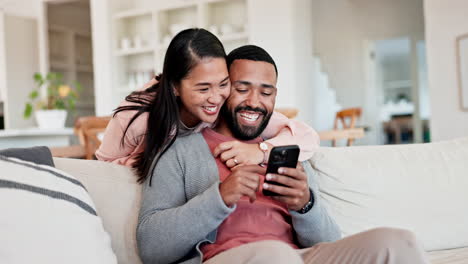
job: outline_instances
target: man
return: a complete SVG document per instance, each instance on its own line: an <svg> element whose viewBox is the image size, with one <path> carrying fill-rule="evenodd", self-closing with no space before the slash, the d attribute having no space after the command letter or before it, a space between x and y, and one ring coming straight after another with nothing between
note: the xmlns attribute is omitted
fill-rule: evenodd
<svg viewBox="0 0 468 264"><path fill-rule="evenodd" d="M280 168L278 173L264 176L266 169L257 165L239 166L223 163L225 152L215 160L211 154L220 152L217 146L221 143L237 139L253 143L262 141L258 137L267 124L275 105L277 70L274 62L267 52L257 46L243 46L231 52L227 58L232 86L232 91L222 110L220 121L214 129L206 129L202 133L178 138L174 144L162 157L154 170L152 186L145 182L137 236L140 255L144 263L239 263L426 263L424 252L409 231L394 229L376 229L339 240L341 231L328 214L319 196L318 186L308 163L298 164L297 168ZM262 189L269 190L279 195L271 197L263 196ZM281 186L264 183L265 178L285 185Z"/></svg>

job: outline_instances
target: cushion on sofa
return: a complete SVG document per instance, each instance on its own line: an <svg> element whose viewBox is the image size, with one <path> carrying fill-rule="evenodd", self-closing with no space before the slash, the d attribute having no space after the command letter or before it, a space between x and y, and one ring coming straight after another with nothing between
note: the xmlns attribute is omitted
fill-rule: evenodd
<svg viewBox="0 0 468 264"><path fill-rule="evenodd" d="M112 239L112 246L120 264L136 264L141 263L138 255L136 239L136 228L141 196L141 185L136 182L136 177L128 167L118 165L106 162L91 160L81 160L62 158L53 158L57 168L65 171L74 176L82 182L88 190L91 197L96 205L97 211L103 220L103 224L105 229L110 235Z"/></svg>
<svg viewBox="0 0 468 264"><path fill-rule="evenodd" d="M4 149L0 150L0 155L3 156L16 158L38 164L51 166L54 167L54 164L51 152L49 148L45 146L35 146L37 147L25 148L14 148Z"/></svg>
<svg viewBox="0 0 468 264"><path fill-rule="evenodd" d="M455 140L426 144L383 146L369 146L345 148L319 148L310 161L318 175L321 195L328 209L342 229L343 235L351 235L377 226L389 226L405 228L414 231L428 251L464 247L468 246L468 137Z"/></svg>
<svg viewBox="0 0 468 264"><path fill-rule="evenodd" d="M0 235L0 250L1 262L13 264L18 263L117 263L116 257L112 250L109 236L104 230L101 219L97 216L94 204L83 185L73 177L49 166L39 165L14 158L0 156L0 166L2 170L0 177Z"/></svg>
<svg viewBox="0 0 468 264"><path fill-rule="evenodd" d="M432 251L428 253L428 257L430 261L431 264L464 264L468 263L468 247L453 249L452 249L436 251Z"/></svg>

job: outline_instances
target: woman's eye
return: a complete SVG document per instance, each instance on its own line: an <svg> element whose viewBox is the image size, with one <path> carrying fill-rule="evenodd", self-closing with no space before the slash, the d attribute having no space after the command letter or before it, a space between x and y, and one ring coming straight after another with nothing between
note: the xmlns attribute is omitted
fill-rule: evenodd
<svg viewBox="0 0 468 264"><path fill-rule="evenodd" d="M210 89L208 88L202 88L200 89L199 90L199 91L204 92L208 91Z"/></svg>
<svg viewBox="0 0 468 264"><path fill-rule="evenodd" d="M221 84L221 87L225 87L229 84L228 83L225 83Z"/></svg>
<svg viewBox="0 0 468 264"><path fill-rule="evenodd" d="M270 96L272 94L267 92L262 92L262 95L266 96Z"/></svg>

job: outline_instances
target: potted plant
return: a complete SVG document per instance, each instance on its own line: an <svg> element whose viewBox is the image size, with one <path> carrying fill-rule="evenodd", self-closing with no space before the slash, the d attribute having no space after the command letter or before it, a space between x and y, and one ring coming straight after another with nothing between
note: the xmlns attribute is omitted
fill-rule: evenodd
<svg viewBox="0 0 468 264"><path fill-rule="evenodd" d="M76 101L78 97L78 93L81 89L81 85L77 82L73 82L74 87L65 83L62 74L51 72L44 76L39 73L34 74L34 80L37 85L35 89L29 93L24 112L24 118L29 119L34 111L36 119L39 128L64 128L67 115L67 110L72 111L75 109ZM47 93L41 97L42 92L46 92Z"/></svg>

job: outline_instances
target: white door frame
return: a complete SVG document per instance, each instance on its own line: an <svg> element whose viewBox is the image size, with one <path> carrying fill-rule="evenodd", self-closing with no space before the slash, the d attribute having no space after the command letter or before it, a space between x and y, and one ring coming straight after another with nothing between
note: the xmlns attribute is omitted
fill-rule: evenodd
<svg viewBox="0 0 468 264"><path fill-rule="evenodd" d="M384 139L379 131L382 131L382 124L378 115L382 102L382 90L381 74L376 60L375 47L375 43L381 39L376 40L364 40L364 53L363 51L364 61L364 71L366 88L365 91L364 121L371 126L371 131L369 131L367 136L370 144L384 144ZM413 34L409 36L400 36L403 38L408 38L410 42L410 52L411 90L414 105L413 120L413 139L414 143L419 143L423 142L423 124L421 119L420 100L420 95L419 68L417 46L419 41L424 40L424 37L419 34ZM394 37L389 39L399 38L401 37Z"/></svg>
<svg viewBox="0 0 468 264"><path fill-rule="evenodd" d="M384 139L382 137L382 125L379 116L379 101L381 97L380 93L381 89L381 82L379 82L380 74L378 68L376 59L375 46L376 41L370 40L365 40L363 47L363 61L365 85L365 96L362 119L364 124L370 125L370 130L366 134L365 140L368 145L379 145L384 143Z"/></svg>

